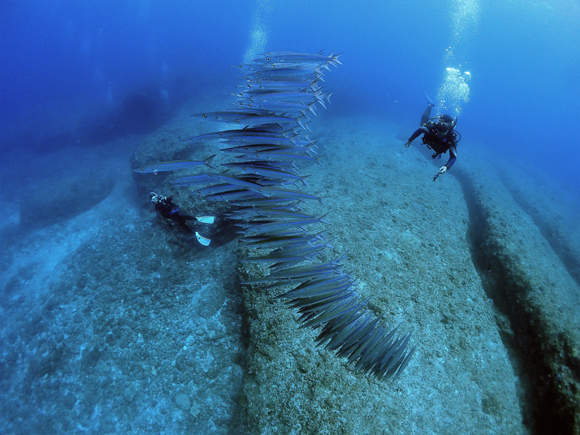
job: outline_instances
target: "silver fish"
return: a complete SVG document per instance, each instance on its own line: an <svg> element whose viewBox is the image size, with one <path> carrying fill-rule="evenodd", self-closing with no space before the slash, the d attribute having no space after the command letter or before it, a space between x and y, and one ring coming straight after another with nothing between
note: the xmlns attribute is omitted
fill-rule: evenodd
<svg viewBox="0 0 580 435"><path fill-rule="evenodd" d="M147 165L140 168L135 169L134 172L147 174L149 173L153 173L173 171L177 170L190 168L198 166L205 165L213 169L217 169L210 163L216 155L215 154L202 161L179 160L163 162Z"/></svg>

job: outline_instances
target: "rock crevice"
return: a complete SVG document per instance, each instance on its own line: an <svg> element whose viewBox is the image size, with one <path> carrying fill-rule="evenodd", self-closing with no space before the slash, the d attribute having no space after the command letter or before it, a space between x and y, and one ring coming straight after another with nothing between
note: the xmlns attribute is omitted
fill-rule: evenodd
<svg viewBox="0 0 580 435"><path fill-rule="evenodd" d="M573 323L578 321L574 312L578 306L578 289L575 281L536 225L503 185L499 176L489 171L472 172L459 170L456 175L461 184L469 213L468 237L473 262L482 280L485 289L497 310L496 320L504 343L510 354L515 371L521 381L520 399L526 425L532 433L549 433L576 434L579 429L579 420L578 337ZM484 177L490 173L495 176Z"/></svg>

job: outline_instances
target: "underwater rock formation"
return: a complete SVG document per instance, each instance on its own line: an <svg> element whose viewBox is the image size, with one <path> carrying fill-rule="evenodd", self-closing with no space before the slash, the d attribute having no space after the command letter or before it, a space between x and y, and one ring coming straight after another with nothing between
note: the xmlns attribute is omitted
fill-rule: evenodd
<svg viewBox="0 0 580 435"><path fill-rule="evenodd" d="M336 252L349 252L349 269L360 278L359 292L365 298L372 298L369 307L378 315L384 314L395 321L417 326L414 335L421 346L399 381L391 385L354 372L344 359L335 358L332 353L314 345L314 331L295 328L296 314L273 301L278 289L262 290L244 288L246 317L250 333L245 389L251 433L317 433L485 433L525 434L513 370L495 323L493 307L482 288L481 280L472 264L466 237L468 216L459 183L451 175L440 185L432 182L432 170L418 150L403 151L402 143L389 140L392 131L380 117L366 114L354 117L325 119L323 125L331 131L326 142L319 144L327 162L309 178L310 191L323 198L329 212L325 219Z"/></svg>
<svg viewBox="0 0 580 435"><path fill-rule="evenodd" d="M470 230L474 263L478 269L487 293L498 309L498 325L507 348L511 350L512 364L522 380L524 418L534 433L577 433L580 427L580 324L580 289L570 266L573 262L564 260L558 250L563 243L554 243L544 236L550 227L543 212L543 226L536 225L537 216L530 204L534 195L524 201L517 190L513 196L502 182L502 177L494 168L480 164L476 167L459 172L459 176L470 211ZM554 204L547 196L538 195L541 201Z"/></svg>
<svg viewBox="0 0 580 435"><path fill-rule="evenodd" d="M76 141L85 145L96 145L131 135L152 133L163 126L175 113L177 109L196 93L195 85L179 77L169 83L153 82L137 87L126 93L118 103L103 109L99 114L91 113L86 115L79 120L74 133Z"/></svg>
<svg viewBox="0 0 580 435"><path fill-rule="evenodd" d="M112 178L105 178L87 173L70 177L54 176L53 182L39 185L32 191L27 192L18 199L20 207L20 224L25 229L46 227L66 220L85 212L101 202L110 194L115 184Z"/></svg>
<svg viewBox="0 0 580 435"><path fill-rule="evenodd" d="M504 167L500 171L501 180L511 194L518 205L530 216L563 264L569 273L580 286L580 228L577 223L579 210L577 204L573 204L571 198L575 197L572 186L570 192L560 186L546 186L546 182L541 182L523 171L512 167L508 168ZM559 195L553 195L550 191L558 191Z"/></svg>

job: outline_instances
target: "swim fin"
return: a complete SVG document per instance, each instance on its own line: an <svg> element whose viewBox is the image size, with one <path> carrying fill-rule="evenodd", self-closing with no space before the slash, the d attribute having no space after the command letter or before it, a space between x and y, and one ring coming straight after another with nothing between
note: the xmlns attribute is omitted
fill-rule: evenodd
<svg viewBox="0 0 580 435"><path fill-rule="evenodd" d="M195 235L199 243L203 245L203 246L207 246L210 244L211 240L202 236L197 232L195 232Z"/></svg>
<svg viewBox="0 0 580 435"><path fill-rule="evenodd" d="M434 107L435 105L435 104L432 100L428 95L429 94L425 93L425 96L427 100L429 106Z"/></svg>
<svg viewBox="0 0 580 435"><path fill-rule="evenodd" d="M215 218L212 216L197 216L196 218L198 222L209 224L213 224Z"/></svg>

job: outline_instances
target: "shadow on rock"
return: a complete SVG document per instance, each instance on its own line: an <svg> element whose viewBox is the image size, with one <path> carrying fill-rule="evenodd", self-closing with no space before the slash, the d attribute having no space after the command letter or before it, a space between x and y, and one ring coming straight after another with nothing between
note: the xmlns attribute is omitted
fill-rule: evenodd
<svg viewBox="0 0 580 435"><path fill-rule="evenodd" d="M113 179L87 176L82 178L61 179L54 182L41 184L33 190L27 190L20 199L20 225L22 229L43 228L76 216L91 209L105 199L113 189L114 183Z"/></svg>

